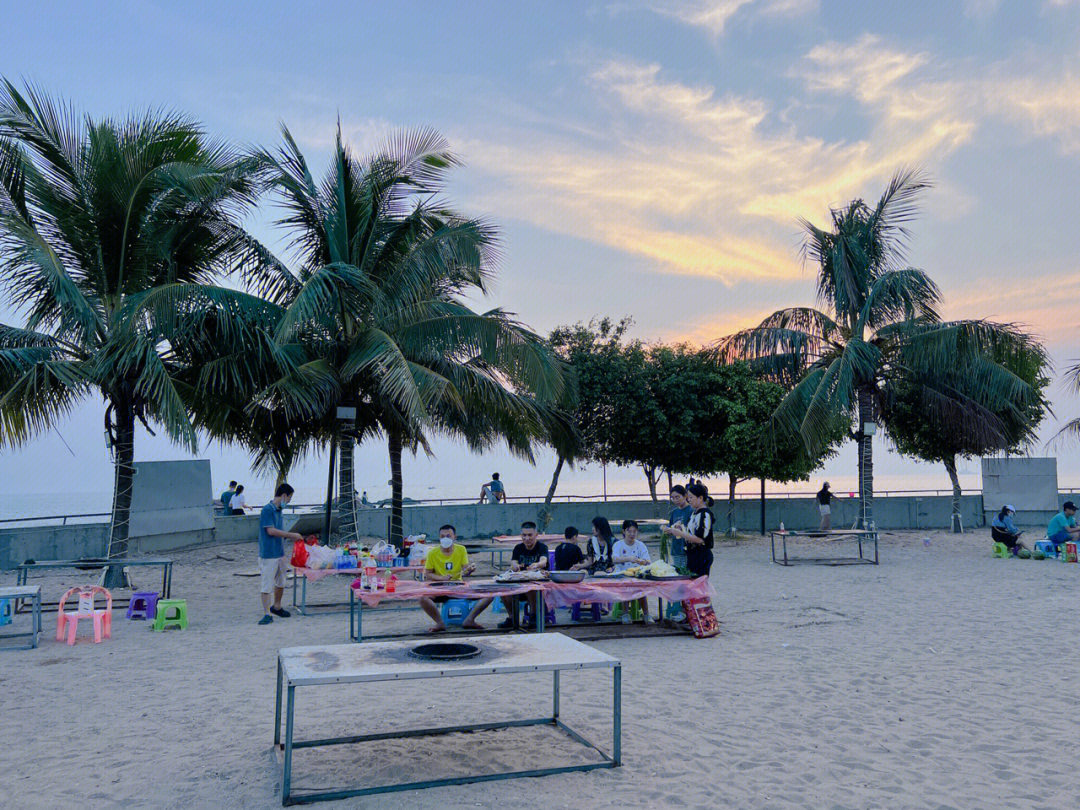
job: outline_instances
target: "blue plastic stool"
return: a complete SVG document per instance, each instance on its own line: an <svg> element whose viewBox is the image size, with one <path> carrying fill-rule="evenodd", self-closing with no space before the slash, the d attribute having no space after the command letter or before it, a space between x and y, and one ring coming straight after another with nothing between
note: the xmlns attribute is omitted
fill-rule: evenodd
<svg viewBox="0 0 1080 810"><path fill-rule="evenodd" d="M451 599L442 604L441 617L444 625L462 625L472 608L475 604L477 600L459 599Z"/></svg>
<svg viewBox="0 0 1080 810"><path fill-rule="evenodd" d="M1046 555L1057 556L1057 549L1054 543L1047 540L1040 541L1036 541L1034 545L1035 550L1042 552Z"/></svg>
<svg viewBox="0 0 1080 810"><path fill-rule="evenodd" d="M505 611L502 601L502 597L495 597L492 602L490 608L490 613L495 614L506 612Z"/></svg>
<svg viewBox="0 0 1080 810"><path fill-rule="evenodd" d="M14 600L11 598L0 598L0 626L4 626L9 624L13 621L14 607Z"/></svg>
<svg viewBox="0 0 1080 810"><path fill-rule="evenodd" d="M554 609L545 609L545 616L544 620L546 625L557 625L556 615ZM532 619L532 600L524 600L524 622L529 623Z"/></svg>

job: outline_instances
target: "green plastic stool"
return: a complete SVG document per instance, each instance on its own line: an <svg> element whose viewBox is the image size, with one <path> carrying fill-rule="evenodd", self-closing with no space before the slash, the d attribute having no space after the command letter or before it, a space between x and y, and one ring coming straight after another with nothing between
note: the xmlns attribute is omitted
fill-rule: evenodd
<svg viewBox="0 0 1080 810"><path fill-rule="evenodd" d="M643 614L640 606L636 599L629 603L629 611L626 602L615 602L611 613L613 621L620 621L623 614L628 611L632 622L636 622L643 619Z"/></svg>
<svg viewBox="0 0 1080 810"><path fill-rule="evenodd" d="M165 599L157 601L157 611L152 630L161 631L168 627L177 627L185 630L188 626L188 621L186 605L186 600L180 599Z"/></svg>
<svg viewBox="0 0 1080 810"><path fill-rule="evenodd" d="M993 546L993 552L992 556L996 558L1009 558L1011 555L1008 548L1003 543L995 542Z"/></svg>

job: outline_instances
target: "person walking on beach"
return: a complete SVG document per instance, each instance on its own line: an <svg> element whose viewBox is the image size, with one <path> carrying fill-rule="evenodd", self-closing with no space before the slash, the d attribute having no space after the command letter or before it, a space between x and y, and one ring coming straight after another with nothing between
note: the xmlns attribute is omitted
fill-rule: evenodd
<svg viewBox="0 0 1080 810"><path fill-rule="evenodd" d="M284 530L282 509L292 498L294 490L288 483L282 483L276 488L274 498L262 508L260 516L258 564L260 575L260 595L264 614L257 624L266 625L273 622L271 614L287 619L291 614L281 606L281 602L286 582L287 564L283 543L283 538L303 542L302 535ZM271 593L274 599L271 605Z"/></svg>
<svg viewBox="0 0 1080 810"><path fill-rule="evenodd" d="M238 483L234 480L229 482L227 489L222 492L220 496L220 500L222 504L224 515L231 515L230 501L234 494Z"/></svg>
<svg viewBox="0 0 1080 810"><path fill-rule="evenodd" d="M827 531L831 529L831 502L832 494L829 488L829 482L825 481L821 489L816 494L820 517L819 531Z"/></svg>
<svg viewBox="0 0 1080 810"><path fill-rule="evenodd" d="M229 502L229 514L236 516L245 515L247 507L246 498L243 485L238 485Z"/></svg>

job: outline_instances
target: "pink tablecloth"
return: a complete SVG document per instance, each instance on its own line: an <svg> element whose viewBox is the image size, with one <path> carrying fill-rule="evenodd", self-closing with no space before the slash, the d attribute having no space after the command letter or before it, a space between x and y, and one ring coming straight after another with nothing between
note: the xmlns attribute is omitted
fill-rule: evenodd
<svg viewBox="0 0 1080 810"><path fill-rule="evenodd" d="M549 583L532 582L514 583L495 583L490 579L472 580L450 586L441 586L428 582L416 582L410 581L398 582L396 592L388 593L384 590L372 591L353 590L365 606L374 607L384 600L414 600L424 597L446 596L465 599L481 599L516 595L540 590ZM484 585L484 589L476 589L476 585ZM489 587L497 584L499 588Z"/></svg>
<svg viewBox="0 0 1080 810"><path fill-rule="evenodd" d="M579 602L620 602L646 597L660 598L672 602L678 602L694 598L710 596L709 579L703 576L695 579L675 580L659 580L590 578L580 583L543 583L545 602L548 608L567 607Z"/></svg>
<svg viewBox="0 0 1080 810"><path fill-rule="evenodd" d="M564 535L560 534L541 534L536 537L538 541L547 544L564 540ZM519 534L515 535L500 535L492 537L492 540L498 543L515 543L522 542Z"/></svg>

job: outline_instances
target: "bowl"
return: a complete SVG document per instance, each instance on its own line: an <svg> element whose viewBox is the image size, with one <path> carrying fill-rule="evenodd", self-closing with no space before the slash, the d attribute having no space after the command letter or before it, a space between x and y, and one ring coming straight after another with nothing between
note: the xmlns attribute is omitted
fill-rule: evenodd
<svg viewBox="0 0 1080 810"><path fill-rule="evenodd" d="M552 571L548 572L549 579L554 582L559 583L578 583L583 581L587 573L581 569L576 571Z"/></svg>

